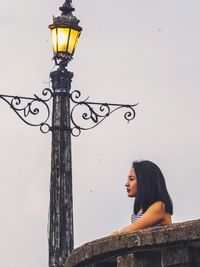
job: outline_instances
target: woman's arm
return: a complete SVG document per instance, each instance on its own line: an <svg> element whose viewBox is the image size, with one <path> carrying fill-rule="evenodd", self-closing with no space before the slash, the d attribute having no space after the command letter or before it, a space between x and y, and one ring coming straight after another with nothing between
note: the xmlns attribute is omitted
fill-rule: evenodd
<svg viewBox="0 0 200 267"><path fill-rule="evenodd" d="M153 203L141 217L137 221L130 225L121 229L122 230L118 231L118 234L125 233L130 233L134 231L146 228L155 224L163 220L166 213L165 211L165 207L163 203L164 202L158 201L154 203ZM117 234L117 232L112 233L115 234Z"/></svg>

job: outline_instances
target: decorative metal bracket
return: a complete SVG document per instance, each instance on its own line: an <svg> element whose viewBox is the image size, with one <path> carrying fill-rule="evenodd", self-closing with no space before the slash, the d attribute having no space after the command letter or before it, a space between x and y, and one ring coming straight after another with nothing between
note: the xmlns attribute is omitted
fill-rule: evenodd
<svg viewBox="0 0 200 267"><path fill-rule="evenodd" d="M122 108L126 109L124 116L125 120L128 122L134 119L136 114L134 107L138 105L138 103L132 105L124 104L105 103L93 102L89 102L87 97L85 100L80 101L81 94L80 91L76 90L70 94L70 97L71 101L75 104L71 111L71 116L70 114L72 125L71 130L71 134L76 137L80 135L82 130L88 130L94 128L114 112L117 110L122 109ZM81 116L85 123L87 120L87 125L83 126L82 126L81 122L75 122L78 121L76 118L77 116L80 121ZM78 111L79 107L83 108L82 109Z"/></svg>
<svg viewBox="0 0 200 267"><path fill-rule="evenodd" d="M5 95L0 95L0 99L4 100L17 115L22 121L31 126L39 126L41 131L41 132L46 133L50 131L50 127L48 123L47 122L50 116L50 109L47 103L51 98L52 98L53 94L51 90L52 89L46 88L42 91L42 96L45 98L41 98L34 94L34 98L28 97L19 96Z"/></svg>
<svg viewBox="0 0 200 267"><path fill-rule="evenodd" d="M80 91L76 90L69 95L71 100L74 105L71 110L70 118L71 120L71 134L76 137L80 135L82 130L89 130L96 127L99 124L114 112L118 110L123 108L125 109L124 116L125 120L128 122L134 119L136 114L134 107L138 105L138 103L132 105L124 104L104 103L96 102L92 102L88 101L89 97L83 100L80 100L81 95ZM51 126L47 123L51 115L50 108L47 102L51 100L55 96L51 89L45 88L42 92L43 98L39 97L35 94L33 98L29 97L6 95L0 95L0 99L4 100L12 109L22 121L31 126L35 126L40 127L41 133L47 133L52 130Z"/></svg>

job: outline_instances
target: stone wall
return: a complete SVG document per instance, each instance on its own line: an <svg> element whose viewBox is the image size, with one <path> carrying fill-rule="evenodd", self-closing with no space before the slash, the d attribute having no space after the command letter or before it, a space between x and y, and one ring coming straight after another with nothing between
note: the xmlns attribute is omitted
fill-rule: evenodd
<svg viewBox="0 0 200 267"><path fill-rule="evenodd" d="M200 220L195 220L162 227L155 227L137 231L130 234L123 234L115 236L110 236L90 242L74 250L67 260L65 266L66 267L144 267L200 267Z"/></svg>

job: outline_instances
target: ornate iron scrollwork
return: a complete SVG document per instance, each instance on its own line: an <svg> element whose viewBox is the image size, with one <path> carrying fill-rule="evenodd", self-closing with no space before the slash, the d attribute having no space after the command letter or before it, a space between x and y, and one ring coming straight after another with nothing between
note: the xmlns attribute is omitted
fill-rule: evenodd
<svg viewBox="0 0 200 267"><path fill-rule="evenodd" d="M72 109L70 117L71 117L72 126L71 131L72 135L76 137L79 136L82 130L88 130L94 128L114 112L117 110L122 109L122 108L126 109L124 116L125 120L128 122L134 119L136 114L134 107L138 105L138 103L137 103L133 105L123 104L103 103L86 101L89 99L87 98L81 101L80 99L81 95L80 91L76 90L71 93L70 97L71 101L75 104ZM76 111L79 115L79 119L81 116L84 121L84 122L89 121L87 125L82 126L82 123L77 122L76 115ZM81 111L78 112L78 108L80 108L81 106Z"/></svg>
<svg viewBox="0 0 200 267"><path fill-rule="evenodd" d="M41 132L46 133L50 131L50 126L47 122L50 116L50 109L47 103L52 97L52 93L51 89L47 88L45 88L42 92L42 94L43 98L39 97L35 94L34 93L34 97L24 97L20 96L4 95L0 95L0 98L9 104L9 105L12 109L22 121L29 125L33 126L37 126L40 127Z"/></svg>
<svg viewBox="0 0 200 267"><path fill-rule="evenodd" d="M99 124L114 112L120 109L125 109L124 114L124 119L128 122L134 119L136 114L134 107L138 105L138 103L132 105L124 104L103 103L97 102L92 102L88 101L89 97L85 99L80 101L81 95L80 91L76 90L69 95L70 99L74 105L71 110L70 116L71 122L71 134L76 137L80 135L82 130L87 130L95 128ZM34 94L34 97L29 97L6 95L0 95L0 99L3 99L12 109L22 121L31 126L39 126L42 133L47 133L52 130L48 122L51 113L50 108L47 102L53 98L54 94L51 89L45 88L42 92L42 98Z"/></svg>

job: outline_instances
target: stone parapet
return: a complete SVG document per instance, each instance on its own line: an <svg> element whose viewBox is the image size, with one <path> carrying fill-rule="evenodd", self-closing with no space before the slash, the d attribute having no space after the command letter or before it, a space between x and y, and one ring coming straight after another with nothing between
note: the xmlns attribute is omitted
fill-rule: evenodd
<svg viewBox="0 0 200 267"><path fill-rule="evenodd" d="M136 231L130 234L122 234L114 236L110 236L95 240L75 249L68 258L64 267L143 267L200 267L200 220L186 222L173 224L169 226L164 226L154 227L142 230Z"/></svg>

